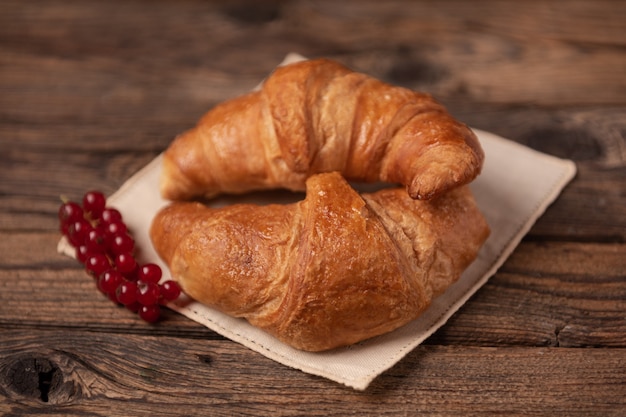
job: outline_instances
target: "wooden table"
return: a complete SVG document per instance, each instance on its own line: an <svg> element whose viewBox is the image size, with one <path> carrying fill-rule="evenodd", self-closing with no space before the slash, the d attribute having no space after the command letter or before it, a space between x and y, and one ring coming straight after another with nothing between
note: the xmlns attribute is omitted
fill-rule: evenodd
<svg viewBox="0 0 626 417"><path fill-rule="evenodd" d="M4 415L166 416L177 415L492 415L626 415L626 3L617 1L315 1L1 1L0 10L0 412ZM110 193L165 148L176 134L191 126L211 105L249 90L291 50L312 57L327 56L392 83L430 92L466 123L577 163L578 175L534 227L505 264L442 329L362 392L280 365L168 310L162 323L152 327L100 296L78 263L57 253L59 195L77 199L90 188Z"/></svg>

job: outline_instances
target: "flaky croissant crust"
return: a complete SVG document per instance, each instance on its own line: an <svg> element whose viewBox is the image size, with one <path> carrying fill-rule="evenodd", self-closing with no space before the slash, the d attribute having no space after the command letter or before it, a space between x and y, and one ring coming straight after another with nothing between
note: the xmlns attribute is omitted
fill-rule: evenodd
<svg viewBox="0 0 626 417"><path fill-rule="evenodd" d="M307 181L306 198L294 204L261 206L248 204L239 204L213 209L199 203L185 202L172 203L157 214L150 232L155 248L189 296L235 317L241 317L295 348L311 351L319 351L347 345L396 329L419 316L437 296L452 284L475 258L490 231L467 186L459 187L431 201L412 200L402 188L385 189L360 196L339 173L312 175Z"/></svg>
<svg viewBox="0 0 626 417"><path fill-rule="evenodd" d="M178 136L165 152L161 182L161 193L165 199L182 200L201 196L209 198L221 193L243 193L248 191L275 188L304 190L306 178L316 173L337 171L350 181L399 183L405 186L412 198L429 199L469 182L480 173L484 156L477 138L467 126L457 121L431 96L388 84L327 59L317 59L300 62L277 68L262 85L261 89L217 105L204 116L195 127Z"/></svg>

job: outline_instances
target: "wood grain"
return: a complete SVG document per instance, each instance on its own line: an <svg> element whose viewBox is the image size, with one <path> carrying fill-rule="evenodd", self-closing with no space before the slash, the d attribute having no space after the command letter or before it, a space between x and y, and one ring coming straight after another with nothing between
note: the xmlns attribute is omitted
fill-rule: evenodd
<svg viewBox="0 0 626 417"><path fill-rule="evenodd" d="M159 416L176 414L180 410L198 410L211 415L304 415L323 416L353 414L355 406L360 408L359 415L446 414L481 415L490 414L521 415L554 414L566 411L568 415L618 415L626 404L626 374L623 370L626 353L625 349L597 350L513 347L509 348L424 346L414 350L398 365L375 381L365 392L356 392L342 386L273 363L232 342L111 334L86 334L82 332L43 331L35 335L22 331L5 331L0 346L5 355L0 360L0 378L5 378L26 366L42 371L49 382L36 389L26 381L5 383L4 394L13 404L3 410L9 415L34 412L49 415L62 415L68 412L101 416L144 413ZM176 351L176 362L167 356Z"/></svg>
<svg viewBox="0 0 626 417"><path fill-rule="evenodd" d="M626 408L626 82L626 3L612 0L523 1L337 1L275 0L268 1L134 0L130 1L0 0L0 414L5 415L325 415L516 415L621 416ZM76 200L89 188L110 194L216 103L252 89L287 53L295 51L310 57L328 56L388 82L432 93L458 118L473 127L495 133L546 153L576 161L578 174L542 216L500 270L440 330L362 393L275 363L169 310L159 325L149 325L100 296L77 262L55 253L59 235L56 216L61 194Z"/></svg>

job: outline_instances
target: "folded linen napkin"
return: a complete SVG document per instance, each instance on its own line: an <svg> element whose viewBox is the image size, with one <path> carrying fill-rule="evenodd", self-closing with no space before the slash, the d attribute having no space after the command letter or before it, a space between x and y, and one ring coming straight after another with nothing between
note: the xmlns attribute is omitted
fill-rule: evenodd
<svg viewBox="0 0 626 417"><path fill-rule="evenodd" d="M252 326L245 320L231 317L184 297L168 306L174 310L222 335L282 364L341 383L358 390L364 390L379 375L390 368L444 324L501 266L531 227L576 173L574 162L553 157L484 131L474 130L482 144L486 157L482 173L471 185L477 202L493 231L475 261L455 284L433 302L426 312L416 320L390 333L370 339L349 347L316 353L300 351L282 343L266 333ZM163 268L165 280L169 275L169 270L153 249L149 236L149 228L154 215L169 202L161 198L158 187L162 158L160 155L124 183L121 188L107 200L110 205L120 210L141 252L140 261L158 263ZM59 252L74 257L74 249L62 238L58 246ZM299 55L290 54L282 64L302 59ZM214 204L225 204L229 199L220 199ZM255 194L250 201L264 197Z"/></svg>

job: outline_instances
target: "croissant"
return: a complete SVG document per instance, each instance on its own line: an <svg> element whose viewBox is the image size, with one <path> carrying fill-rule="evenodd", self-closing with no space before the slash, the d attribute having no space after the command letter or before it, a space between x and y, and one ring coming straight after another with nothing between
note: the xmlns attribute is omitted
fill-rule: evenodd
<svg viewBox="0 0 626 417"><path fill-rule="evenodd" d="M277 68L258 90L219 104L203 116L195 127L178 136L164 153L161 193L165 199L180 200L202 197L210 198L221 193L243 193L247 191L280 188L303 191L307 177L317 173L337 171L350 181L399 183L406 186L410 197L418 199L428 199L474 179L481 170L484 154L476 137L468 127L452 118L445 108L429 95L390 85L327 59L318 59L296 63Z"/></svg>
<svg viewBox="0 0 626 417"><path fill-rule="evenodd" d="M306 182L306 197L297 203L264 205L236 204L219 208L210 208L198 202L174 202L160 211L153 221L150 235L156 249L186 293L198 301L236 317L241 317L297 349L319 351L352 344L393 330L418 317L437 295L445 291L474 259L489 233L489 229L467 186L459 187L435 199L424 201L411 199L403 188L390 188L360 195L336 172L312 175Z"/></svg>

